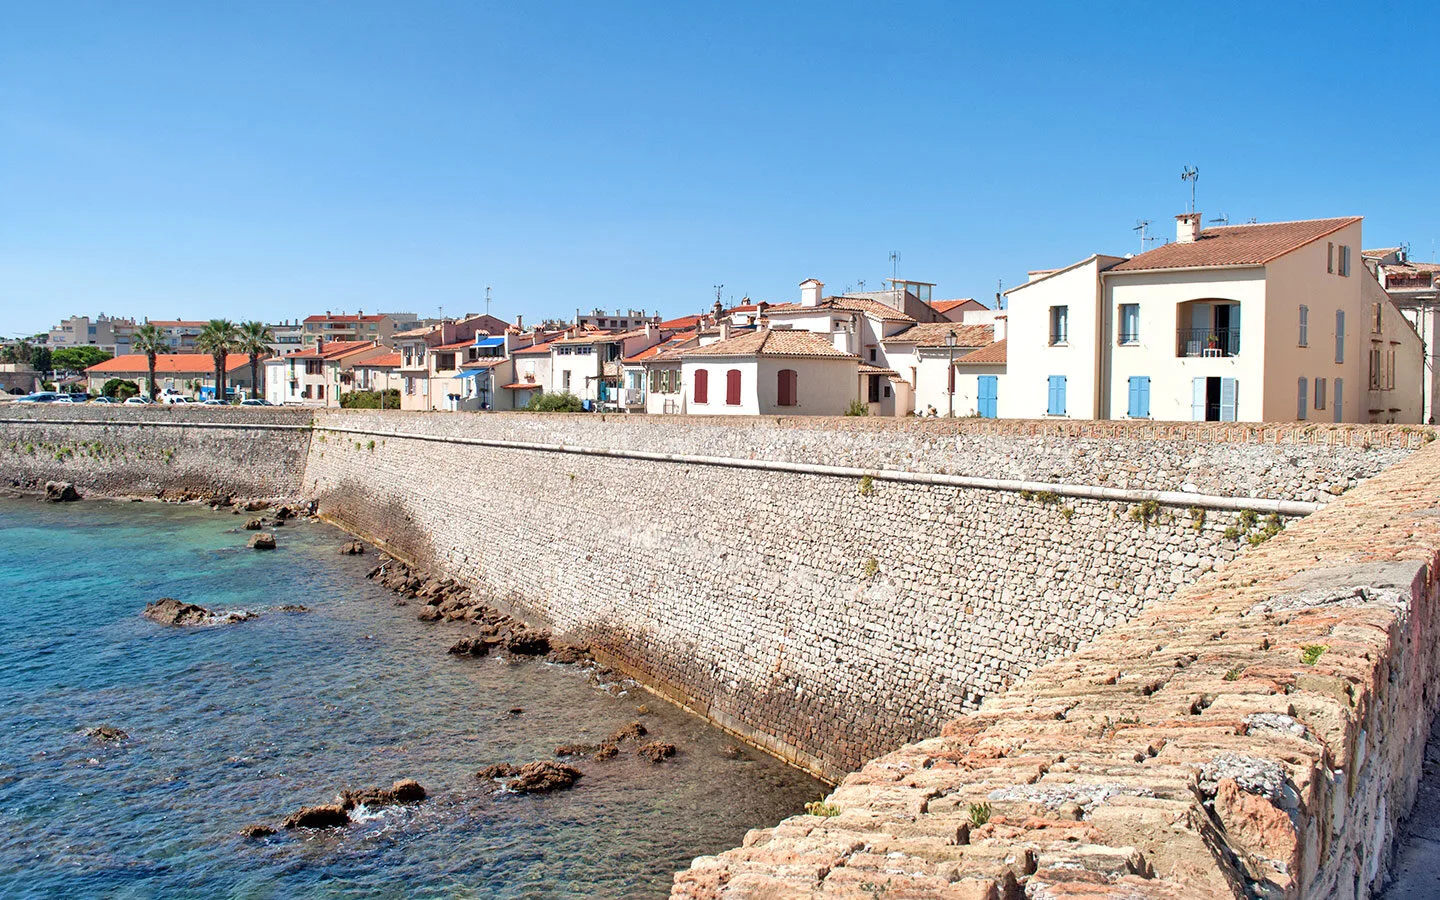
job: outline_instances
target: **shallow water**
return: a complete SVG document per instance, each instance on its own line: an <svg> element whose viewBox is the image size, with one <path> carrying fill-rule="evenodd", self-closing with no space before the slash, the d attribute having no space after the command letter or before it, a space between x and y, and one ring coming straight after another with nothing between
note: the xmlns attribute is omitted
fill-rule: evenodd
<svg viewBox="0 0 1440 900"><path fill-rule="evenodd" d="M464 627L418 623L414 606L396 607L389 593L363 578L374 557L339 557L342 533L316 522L278 528L278 551L247 551L239 515L150 503L45 504L27 500L0 500L0 896L213 897L629 897L666 895L673 873L695 857L735 846L748 828L772 824L825 792L821 784L751 749L735 760L723 753L736 742L699 720L631 686L626 697L609 694L576 665L450 658L443 652ZM502 794L472 774L490 762L550 759L556 744L595 741L636 717L657 737L680 747L679 757L657 766L624 751L611 762L579 761L584 777L569 791L532 796ZM389 809L338 832L297 832L249 842L235 832L253 821L275 823L300 806L330 801L340 789L390 784L403 776L417 778L432 794L421 806ZM216 627L168 629L140 617L144 604L163 595L215 609L250 609L259 619ZM117 746L97 744L84 733L100 723L118 726L131 736ZM278 605L310 606L309 613L280 612Z"/></svg>

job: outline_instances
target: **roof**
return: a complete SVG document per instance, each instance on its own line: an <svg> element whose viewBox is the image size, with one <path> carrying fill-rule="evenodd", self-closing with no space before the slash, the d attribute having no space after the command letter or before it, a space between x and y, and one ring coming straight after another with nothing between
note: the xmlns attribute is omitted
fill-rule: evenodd
<svg viewBox="0 0 1440 900"><path fill-rule="evenodd" d="M391 368L398 367L401 363L401 354L397 353L393 353L373 358L356 364L358 366L369 368Z"/></svg>
<svg viewBox="0 0 1440 900"><path fill-rule="evenodd" d="M325 341L322 350L319 344L312 348L295 351L285 355L285 359L338 359L362 351L375 349L380 346L372 341Z"/></svg>
<svg viewBox="0 0 1440 900"><path fill-rule="evenodd" d="M148 320L148 323L163 328L174 328L178 327L193 328L203 328L209 324L205 321L169 320Z"/></svg>
<svg viewBox="0 0 1440 900"><path fill-rule="evenodd" d="M554 340L542 341L530 346L520 348L512 349L511 356L526 355L549 355L552 345L558 342Z"/></svg>
<svg viewBox="0 0 1440 900"><path fill-rule="evenodd" d="M964 324L949 322L937 322L916 324L896 334L881 339L881 343L912 343L920 347L947 347L947 337L952 332L956 333L956 347L984 347L994 342L994 329L992 325Z"/></svg>
<svg viewBox="0 0 1440 900"><path fill-rule="evenodd" d="M519 382L515 383L503 385L501 389L510 390L535 390L540 389L544 386L537 382Z"/></svg>
<svg viewBox="0 0 1440 900"><path fill-rule="evenodd" d="M710 357L771 356L826 358L857 360L856 356L837 349L831 342L810 331L782 329L766 329L747 333L711 344L684 351L680 354L685 359Z"/></svg>
<svg viewBox="0 0 1440 900"><path fill-rule="evenodd" d="M189 353L185 354L156 354L156 374L205 374L215 372L214 358L208 354ZM123 354L84 369L87 374L130 373L149 373L147 354ZM226 372L232 372L249 366L249 355L232 353L227 358Z"/></svg>
<svg viewBox="0 0 1440 900"><path fill-rule="evenodd" d="M1263 265L1303 246L1362 220L1359 216L1274 223L1232 225L1203 230L1196 241L1170 243L1121 262L1107 271L1114 272Z"/></svg>
<svg viewBox="0 0 1440 900"><path fill-rule="evenodd" d="M432 351L452 351L466 349L475 345L474 339L440 345L429 348Z"/></svg>
<svg viewBox="0 0 1440 900"><path fill-rule="evenodd" d="M353 315L330 315L314 315L306 317L303 321L306 323L319 322L346 323L371 322L377 322L390 318L384 315L367 315L363 316Z"/></svg>
<svg viewBox="0 0 1440 900"><path fill-rule="evenodd" d="M492 368L508 361L507 357L485 357L466 361L458 367L465 370L472 370Z"/></svg>
<svg viewBox="0 0 1440 900"><path fill-rule="evenodd" d="M1361 251L1361 256L1365 257L1380 258L1397 253L1403 249L1401 246L1393 247L1364 250Z"/></svg>
<svg viewBox="0 0 1440 900"><path fill-rule="evenodd" d="M828 297L823 299L815 306L806 306L800 303L788 303L769 307L767 311L768 315L825 311L836 311L855 312L873 316L881 319L899 321L915 321L912 317L885 304L872 299L851 297Z"/></svg>
<svg viewBox="0 0 1440 900"><path fill-rule="evenodd" d="M646 348L624 359L623 363L639 363L669 351L679 349L684 345L692 341L698 336L694 330L679 333L661 342Z"/></svg>
<svg viewBox="0 0 1440 900"><path fill-rule="evenodd" d="M659 323L658 328L665 329L688 329L696 327L700 320L701 316L697 314L673 319Z"/></svg>
<svg viewBox="0 0 1440 900"><path fill-rule="evenodd" d="M984 307L972 298L960 298L962 299L940 300L931 301L929 305L938 312L943 314L966 304L974 304Z"/></svg>
<svg viewBox="0 0 1440 900"><path fill-rule="evenodd" d="M600 331L591 331L571 337L562 337L553 342L557 345L584 345L613 342L621 339L624 335L620 332Z"/></svg>
<svg viewBox="0 0 1440 900"><path fill-rule="evenodd" d="M898 375L899 373L892 369L871 365L863 362L859 367L859 373L863 375Z"/></svg>
<svg viewBox="0 0 1440 900"><path fill-rule="evenodd" d="M965 355L964 357L955 360L955 365L968 364L1005 364L1007 360L1006 340L1002 339Z"/></svg>

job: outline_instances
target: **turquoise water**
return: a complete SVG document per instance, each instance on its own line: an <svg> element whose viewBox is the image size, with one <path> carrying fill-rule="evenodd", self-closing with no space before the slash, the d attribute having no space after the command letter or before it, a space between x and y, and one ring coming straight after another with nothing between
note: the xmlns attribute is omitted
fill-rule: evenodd
<svg viewBox="0 0 1440 900"><path fill-rule="evenodd" d="M597 686L581 668L535 661L457 660L443 652L464 627L418 623L414 606L394 607L390 594L362 577L375 559L338 556L343 534L317 522L278 528L279 549L271 554L248 551L240 517L196 507L100 502L60 505L7 499L0 502L0 895L114 897L663 897L674 873L694 857L735 846L748 828L772 824L823 793L822 785L752 750L733 760L731 738L637 689ZM580 761L585 777L570 791L536 796L499 794L472 774L492 762L549 759L557 744L595 740L637 717L681 755L659 766L624 752L611 762ZM424 805L391 809L337 832L282 833L256 842L238 837L237 829L254 822L276 823L299 806L330 801L340 789L384 785L403 777L417 778L432 794ZM144 604L164 595L216 609L250 609L260 618L224 627L165 629L140 617ZM131 737L117 746L97 744L84 733L100 723L123 728ZM280 612L281 604L304 604L310 613Z"/></svg>

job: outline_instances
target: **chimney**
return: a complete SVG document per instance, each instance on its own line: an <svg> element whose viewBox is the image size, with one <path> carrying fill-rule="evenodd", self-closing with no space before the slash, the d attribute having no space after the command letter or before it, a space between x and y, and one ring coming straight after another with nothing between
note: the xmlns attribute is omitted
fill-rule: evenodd
<svg viewBox="0 0 1440 900"><path fill-rule="evenodd" d="M824 284L816 279L811 278L801 283L801 306L813 307L817 306L821 298L823 291Z"/></svg>
<svg viewBox="0 0 1440 900"><path fill-rule="evenodd" d="M719 327L720 333L720 341L728 340L731 335L731 327L730 322L726 321L721 323Z"/></svg>
<svg viewBox="0 0 1440 900"><path fill-rule="evenodd" d="M323 353L324 351L325 340L323 336L317 337L316 346L317 353Z"/></svg>
<svg viewBox="0 0 1440 900"><path fill-rule="evenodd" d="M1197 212L1176 215L1177 231L1177 243L1192 243L1198 240L1201 232L1201 214Z"/></svg>
<svg viewBox="0 0 1440 900"><path fill-rule="evenodd" d="M647 341L653 336L653 324L647 321L644 325L644 336Z"/></svg>
<svg viewBox="0 0 1440 900"><path fill-rule="evenodd" d="M518 331L523 331L523 315L517 315L515 319L515 326Z"/></svg>

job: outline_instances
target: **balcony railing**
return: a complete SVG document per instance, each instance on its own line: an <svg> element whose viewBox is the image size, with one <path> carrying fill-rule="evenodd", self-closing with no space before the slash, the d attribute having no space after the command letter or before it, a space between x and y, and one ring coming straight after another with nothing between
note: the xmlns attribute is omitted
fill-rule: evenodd
<svg viewBox="0 0 1440 900"><path fill-rule="evenodd" d="M1227 328L1185 328L1177 329L1177 357L1230 357L1237 356L1240 350L1240 329L1237 325Z"/></svg>

